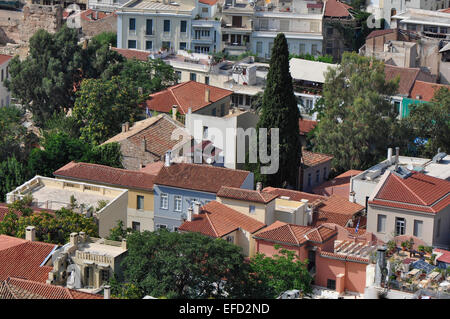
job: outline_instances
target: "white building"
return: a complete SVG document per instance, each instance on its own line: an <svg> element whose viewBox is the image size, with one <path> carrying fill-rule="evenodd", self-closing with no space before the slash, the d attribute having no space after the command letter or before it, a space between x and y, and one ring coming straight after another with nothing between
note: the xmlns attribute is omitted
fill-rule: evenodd
<svg viewBox="0 0 450 319"><path fill-rule="evenodd" d="M128 2L130 1L128 0L88 0L88 9L99 10L99 11L108 12L112 12L118 9Z"/></svg>
<svg viewBox="0 0 450 319"><path fill-rule="evenodd" d="M450 40L450 13L417 9L409 9L391 17L392 23L392 27L416 32L424 36Z"/></svg>
<svg viewBox="0 0 450 319"><path fill-rule="evenodd" d="M266 58L270 58L273 42L278 33L284 33L288 42L289 52L293 54L310 54L315 56L321 55L323 38L322 33L323 3L300 0L284 1L277 0L267 3L261 0L256 3L254 10L253 32L250 40L252 51L260 57Z"/></svg>
<svg viewBox="0 0 450 319"><path fill-rule="evenodd" d="M9 78L9 73L8 66L9 62L12 58L12 56L1 54L0 55L0 107L8 106L10 105L11 97L10 93L4 85L4 81Z"/></svg>
<svg viewBox="0 0 450 319"><path fill-rule="evenodd" d="M385 28L395 28L395 26L391 25L391 17L396 15L409 9L438 10L448 8L450 1L448 0L392 0L388 1L378 0L367 0L367 11L373 14L377 20L384 19L385 21Z"/></svg>

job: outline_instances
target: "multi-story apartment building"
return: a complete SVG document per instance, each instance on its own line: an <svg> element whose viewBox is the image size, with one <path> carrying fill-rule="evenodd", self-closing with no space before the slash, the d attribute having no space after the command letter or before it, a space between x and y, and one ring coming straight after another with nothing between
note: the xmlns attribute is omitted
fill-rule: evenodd
<svg viewBox="0 0 450 319"><path fill-rule="evenodd" d="M391 25L392 16L394 16L409 9L415 9L432 10L434 11L442 9L448 8L450 4L450 0L392 0L388 1L378 0L368 0L367 3L367 11L373 14L376 20L384 19L384 26L386 29L395 27ZM379 26L383 28L383 25Z"/></svg>
<svg viewBox="0 0 450 319"><path fill-rule="evenodd" d="M276 0L269 3L260 0L255 4L254 13L253 30L251 40L251 48L259 57L270 58L273 42L278 33L284 33L288 41L289 52L295 54L304 54L321 55L323 38L322 33L323 3L300 0L285 1Z"/></svg>
<svg viewBox="0 0 450 319"><path fill-rule="evenodd" d="M251 5L252 1L242 0L225 0L222 10L221 26L222 38L222 46L225 51L231 55L238 55L251 49L250 42L252 31L253 6Z"/></svg>
<svg viewBox="0 0 450 319"><path fill-rule="evenodd" d="M112 12L118 9L129 1L130 0L88 0L88 9L92 9L101 11L106 12Z"/></svg>
<svg viewBox="0 0 450 319"><path fill-rule="evenodd" d="M123 48L143 50L154 52L165 51L191 50L200 53L211 53L220 49L220 22L214 19L216 12L216 4L208 0L184 0L180 2L144 0L134 0L123 5L118 11L117 48Z"/></svg>

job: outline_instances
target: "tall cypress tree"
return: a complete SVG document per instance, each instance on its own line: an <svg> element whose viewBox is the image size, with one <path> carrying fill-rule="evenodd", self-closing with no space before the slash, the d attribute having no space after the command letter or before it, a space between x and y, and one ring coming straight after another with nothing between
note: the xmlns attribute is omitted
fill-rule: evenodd
<svg viewBox="0 0 450 319"><path fill-rule="evenodd" d="M259 121L257 125L257 130L259 135L260 128L267 128L268 154L270 154L270 128L279 128L279 168L277 172L273 174L259 175L261 166L266 166L268 164L258 163L258 172L254 175L267 186L280 187L290 186L291 187L297 187L298 173L301 157L301 146L299 132L299 121L300 115L293 89L292 80L289 69L289 54L286 37L281 32L274 40L266 86L263 97Z"/></svg>

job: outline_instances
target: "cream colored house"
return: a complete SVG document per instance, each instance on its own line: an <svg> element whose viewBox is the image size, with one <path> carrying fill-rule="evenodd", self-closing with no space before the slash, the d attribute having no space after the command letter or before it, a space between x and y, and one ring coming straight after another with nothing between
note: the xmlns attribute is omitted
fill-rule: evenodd
<svg viewBox="0 0 450 319"><path fill-rule="evenodd" d="M67 180L80 181L86 181L98 185L107 185L126 190L127 194L125 207L126 215L126 219L122 219L127 227L137 231L154 230L154 202L153 183L155 176L159 171L162 166L160 161L149 165L139 171L135 171L115 168L96 164L71 162L54 172L54 175L58 178L63 178ZM113 228L117 225L115 221Z"/></svg>
<svg viewBox="0 0 450 319"><path fill-rule="evenodd" d="M122 275L120 267L120 263L126 255L127 249L126 244L126 240L120 242L88 237L83 231L79 233L72 233L70 236L70 242L54 252L52 256L53 270L48 274L47 284L62 285L72 289L82 289L85 291L95 293L102 289L103 286L108 284L110 279L115 275L120 279Z"/></svg>
<svg viewBox="0 0 450 319"><path fill-rule="evenodd" d="M77 181L65 179L57 179L39 176L35 176L34 178L18 187L7 194L7 203L11 203L27 195L33 196L33 206L55 210L71 207L72 198L76 199L77 206L74 210L88 217L93 217L97 220L99 229L99 236L104 237L109 235L110 229L116 226L119 220L127 223L127 209L128 191L123 189ZM101 205L106 202L106 206Z"/></svg>

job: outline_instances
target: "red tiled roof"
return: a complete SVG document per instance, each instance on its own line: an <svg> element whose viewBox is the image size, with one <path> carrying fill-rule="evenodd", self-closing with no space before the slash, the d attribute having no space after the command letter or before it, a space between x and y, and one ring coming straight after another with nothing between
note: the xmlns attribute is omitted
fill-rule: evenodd
<svg viewBox="0 0 450 319"><path fill-rule="evenodd" d="M440 88L444 87L450 90L450 85L440 84L427 82L416 80L410 94L412 99L416 99L424 101L431 101L434 95ZM419 96L419 98L416 97Z"/></svg>
<svg viewBox="0 0 450 319"><path fill-rule="evenodd" d="M209 5L211 6L217 3L217 0L199 0L200 3Z"/></svg>
<svg viewBox="0 0 450 319"><path fill-rule="evenodd" d="M445 8L447 9L443 9L439 10L440 12L449 13L450 13L450 8Z"/></svg>
<svg viewBox="0 0 450 319"><path fill-rule="evenodd" d="M304 150L302 150L302 160L304 165L308 167L310 167L325 163L326 162L333 160L333 156L325 154L312 152Z"/></svg>
<svg viewBox="0 0 450 319"><path fill-rule="evenodd" d="M145 51L136 50L130 49L121 49L114 47L111 48L111 49L117 52L127 59L135 59L143 61L148 61L150 53L151 52Z"/></svg>
<svg viewBox="0 0 450 319"><path fill-rule="evenodd" d="M449 264L450 264L450 251L442 249L434 249L433 252L443 253L442 254L442 255L435 260L442 262Z"/></svg>
<svg viewBox="0 0 450 319"><path fill-rule="evenodd" d="M164 163L165 162L160 161L151 163L145 165L145 167L141 168L140 171L151 175L157 175L161 169L164 165Z"/></svg>
<svg viewBox="0 0 450 319"><path fill-rule="evenodd" d="M147 190L153 190L153 187L155 176L141 171L135 171L110 167L103 165L79 162L73 162L73 161L53 172L54 176L58 177L67 178L74 180L95 182L115 186Z"/></svg>
<svg viewBox="0 0 450 319"><path fill-rule="evenodd" d="M262 239L292 245L299 246L309 241L320 243L323 243L333 236L337 234L336 230L327 226L320 226L316 228L315 227L290 224L280 221L275 221L273 224L255 234L253 237L258 239Z"/></svg>
<svg viewBox="0 0 450 319"><path fill-rule="evenodd" d="M219 238L236 230L241 228L251 233L253 233L266 226L265 224L255 219L245 215L227 206L216 201L212 201L202 207L200 214L193 215L192 221L185 221L179 228L180 231L198 232L211 237Z"/></svg>
<svg viewBox="0 0 450 319"><path fill-rule="evenodd" d="M351 16L349 11L347 10L353 8L348 5L336 0L327 0L326 2L324 16L327 17L346 17Z"/></svg>
<svg viewBox="0 0 450 319"><path fill-rule="evenodd" d="M317 124L318 123L317 121L309 120L299 119L299 127L300 135L305 135L311 131Z"/></svg>
<svg viewBox="0 0 450 319"><path fill-rule="evenodd" d="M353 219L352 218L352 216L336 213L330 212L326 212L318 211L314 216L312 224L314 226L318 226L324 224L334 224L339 225L343 227L347 227L349 220Z"/></svg>
<svg viewBox="0 0 450 319"><path fill-rule="evenodd" d="M40 266L57 245L40 242L34 242L22 239L4 235L0 235L0 281L6 280L9 277L17 277L40 282L45 282L48 278L48 274L52 269L52 267L44 266Z"/></svg>
<svg viewBox="0 0 450 319"><path fill-rule="evenodd" d="M172 105L177 105L179 114L187 114L190 107L193 113L211 104L231 95L232 91L194 81L187 81L168 88L167 89L150 95L150 99L146 100L146 105L150 110L154 110L159 112L168 113L172 110ZM205 94L207 87L210 91L210 95L209 102L205 101Z"/></svg>
<svg viewBox="0 0 450 319"><path fill-rule="evenodd" d="M254 202L262 203L266 204L278 197L278 195L265 192L260 192L255 190L251 190L239 188L232 187L222 186L217 193L217 197L222 197Z"/></svg>
<svg viewBox="0 0 450 319"><path fill-rule="evenodd" d="M89 9L84 11L80 14L81 19L85 20L86 21L93 21L100 20L111 15L117 15L114 13L109 13L109 14L105 12L92 10L93 9ZM95 14L96 11L97 13L97 18L95 19L93 18Z"/></svg>
<svg viewBox="0 0 450 319"><path fill-rule="evenodd" d="M392 33L396 30L392 29L385 29L383 30L375 30L370 33L366 38L366 39L370 39L371 38L380 36Z"/></svg>
<svg viewBox="0 0 450 319"><path fill-rule="evenodd" d="M0 283L0 299L103 299L103 296L94 294L87 293L59 286L47 284L19 278L10 278Z"/></svg>
<svg viewBox="0 0 450 319"><path fill-rule="evenodd" d="M13 58L13 56L2 54L0 54L0 65L1 65Z"/></svg>
<svg viewBox="0 0 450 319"><path fill-rule="evenodd" d="M365 207L356 203L352 203L347 198L336 195L332 195L322 202L322 204L318 206L319 211L333 213L346 214L344 215L352 216L357 213L364 209Z"/></svg>
<svg viewBox="0 0 450 319"><path fill-rule="evenodd" d="M369 204L392 207L396 208L419 211L433 213L437 213L450 204L450 182L442 179L437 178L417 172L412 172L412 175L404 179L398 176L395 172L390 172L384 183Z"/></svg>
<svg viewBox="0 0 450 319"><path fill-rule="evenodd" d="M319 255L323 257L334 258L346 261L351 261L364 263L368 263L370 259L366 258L358 257L354 256L339 254L331 252L323 251L321 251Z"/></svg>
<svg viewBox="0 0 450 319"><path fill-rule="evenodd" d="M217 193L222 186L241 187L247 177L250 173L248 171L231 169L206 165L186 163L172 163L169 167L163 166L161 170L155 179L154 184L181 188L214 193Z"/></svg>
<svg viewBox="0 0 450 319"><path fill-rule="evenodd" d="M330 196L334 194L344 197L349 197L349 191L350 181L351 177L363 172L359 170L350 170L337 176L333 179L325 182L318 186L313 189L313 193L325 196Z"/></svg>
<svg viewBox="0 0 450 319"><path fill-rule="evenodd" d="M399 87L397 92L402 95L409 96L413 86L420 72L420 68L406 68L394 66L386 64L384 69L385 73L385 78L386 82L395 79L396 77L400 77Z"/></svg>

